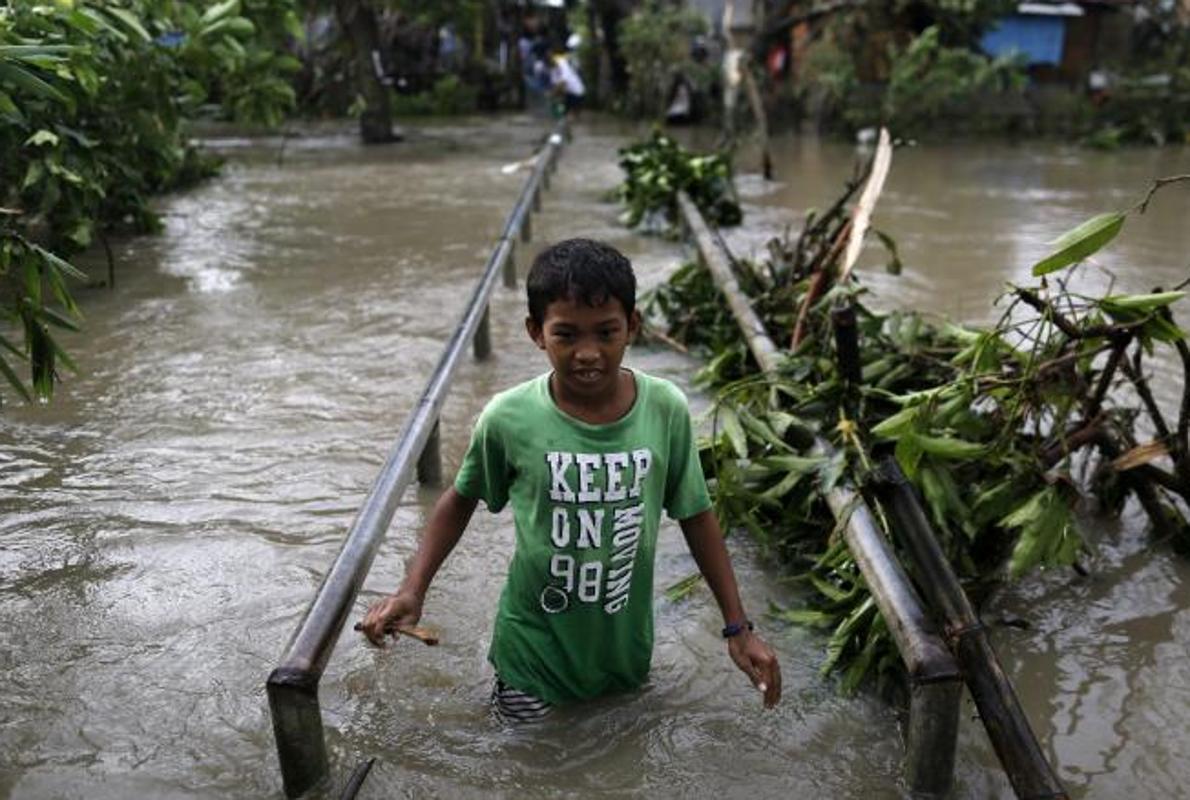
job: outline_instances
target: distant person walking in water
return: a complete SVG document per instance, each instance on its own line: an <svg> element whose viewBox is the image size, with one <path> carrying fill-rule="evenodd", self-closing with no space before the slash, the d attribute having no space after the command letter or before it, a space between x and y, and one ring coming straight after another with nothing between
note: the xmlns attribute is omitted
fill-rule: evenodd
<svg viewBox="0 0 1190 800"><path fill-rule="evenodd" d="M575 115L582 104L585 94L585 86L578 72L571 63L567 51L558 47L552 55L550 74L550 83L553 94L562 103L565 115Z"/></svg>
<svg viewBox="0 0 1190 800"><path fill-rule="evenodd" d="M438 500L399 589L370 608L360 628L371 642L382 647L386 632L416 625L433 578L462 535L480 499L493 513L512 503L516 544L499 604L488 657L495 669L492 706L501 719L533 722L557 706L636 689L647 680L653 649L653 576L656 541L662 510L678 521L689 549L721 609L727 654L761 693L766 707L775 705L781 697L781 672L774 652L753 629L741 602L732 566L707 490L685 397L673 383L620 365L642 322L635 306L636 281L629 260L609 246L586 239L571 239L546 248L536 259L527 278L529 336L547 357L552 370L493 397L480 415L456 480Z"/></svg>

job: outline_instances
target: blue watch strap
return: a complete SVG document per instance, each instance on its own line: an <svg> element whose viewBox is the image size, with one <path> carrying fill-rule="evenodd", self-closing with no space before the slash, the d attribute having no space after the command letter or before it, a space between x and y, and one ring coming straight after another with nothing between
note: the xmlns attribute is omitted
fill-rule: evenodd
<svg viewBox="0 0 1190 800"><path fill-rule="evenodd" d="M741 622L735 622L727 624L722 630L722 635L725 639L734 637L741 633L745 630L750 631L754 631L754 624L749 620L746 619Z"/></svg>

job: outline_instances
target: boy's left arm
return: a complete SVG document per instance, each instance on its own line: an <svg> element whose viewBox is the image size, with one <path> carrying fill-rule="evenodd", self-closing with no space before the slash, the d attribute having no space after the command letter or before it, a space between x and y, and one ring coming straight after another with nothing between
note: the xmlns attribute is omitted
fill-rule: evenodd
<svg viewBox="0 0 1190 800"><path fill-rule="evenodd" d="M679 522L691 553L719 605L726 625L741 625L741 631L727 639L729 654L734 662L764 694L765 707L774 707L781 697L781 675L778 660L772 648L758 635L751 631L739 596L737 583L721 530L713 510L709 509Z"/></svg>

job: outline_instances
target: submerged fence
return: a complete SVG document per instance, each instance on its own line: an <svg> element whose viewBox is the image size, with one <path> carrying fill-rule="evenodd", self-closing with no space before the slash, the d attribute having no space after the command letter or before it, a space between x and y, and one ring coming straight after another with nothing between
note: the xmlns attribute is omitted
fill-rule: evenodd
<svg viewBox="0 0 1190 800"><path fill-rule="evenodd" d="M499 275L508 287L516 284L515 244L518 237L526 243L531 239L531 212L540 209L542 191L546 188L569 130L561 120L534 159L534 165L470 299L427 384L358 513L337 556L267 682L267 692L286 796L296 797L319 785L328 776L328 762L318 695L320 679L401 498L415 473L420 481L431 483L441 478L438 418L468 343L479 360L490 355L489 299Z"/></svg>
<svg viewBox="0 0 1190 800"><path fill-rule="evenodd" d="M910 679L910 710L907 739L906 782L917 796L942 797L949 791L952 782L962 680L957 666L888 545L869 508L855 489L842 483L827 494L828 505L844 527L844 536L897 646ZM736 283L728 258L691 200L683 192L679 196L680 215L693 238L701 258L722 291L756 361L765 373L774 373L779 367L780 353ZM829 452L830 445L819 439L815 449Z"/></svg>
<svg viewBox="0 0 1190 800"><path fill-rule="evenodd" d="M979 710L982 722L1017 796L1026 800L1062 800L1068 796L1042 751L983 628L938 543L916 495L893 461L888 459L882 466L884 478L875 491L888 510L896 532L906 546L934 613L928 613L860 492L843 481L826 494L827 503L842 528L849 548L890 631L910 678L910 705L906 739L905 781L916 798L946 797L952 786L962 688L965 681ZM681 219L694 240L701 259L722 292L756 362L766 374L778 371L781 355L735 280L726 246L713 234L689 196L678 194ZM830 453L831 445L819 437L814 448L817 453ZM945 642L935 618L943 621Z"/></svg>

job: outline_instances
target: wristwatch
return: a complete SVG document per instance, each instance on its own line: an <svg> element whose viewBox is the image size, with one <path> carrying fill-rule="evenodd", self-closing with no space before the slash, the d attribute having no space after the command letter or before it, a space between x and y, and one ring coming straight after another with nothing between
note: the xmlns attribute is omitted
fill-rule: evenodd
<svg viewBox="0 0 1190 800"><path fill-rule="evenodd" d="M726 625L722 630L722 637L726 639L736 636L746 630L750 632L754 630L754 624L749 620L746 619L741 622L733 622Z"/></svg>

